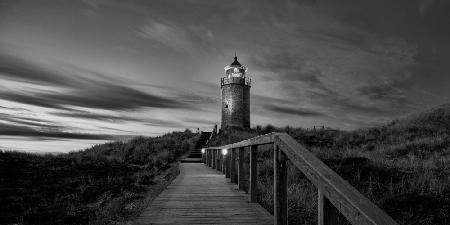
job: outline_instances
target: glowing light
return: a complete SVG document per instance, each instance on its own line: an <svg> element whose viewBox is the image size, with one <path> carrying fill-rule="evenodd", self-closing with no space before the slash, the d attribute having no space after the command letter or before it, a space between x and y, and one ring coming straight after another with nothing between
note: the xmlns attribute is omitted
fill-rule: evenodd
<svg viewBox="0 0 450 225"><path fill-rule="evenodd" d="M205 149L201 149L201 153L204 154L205 153Z"/></svg>
<svg viewBox="0 0 450 225"><path fill-rule="evenodd" d="M222 149L222 155L226 155L228 152L228 150L226 149Z"/></svg>

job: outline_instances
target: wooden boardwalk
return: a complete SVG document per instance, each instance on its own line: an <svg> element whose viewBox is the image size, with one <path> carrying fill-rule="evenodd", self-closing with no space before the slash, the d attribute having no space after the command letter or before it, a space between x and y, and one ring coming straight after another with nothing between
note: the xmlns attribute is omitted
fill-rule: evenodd
<svg viewBox="0 0 450 225"><path fill-rule="evenodd" d="M180 163L180 174L151 204L134 222L135 225L164 224L273 224L273 217L257 203L248 203L248 195L241 191L237 190L237 187L226 179L223 174L206 166L201 163Z"/></svg>

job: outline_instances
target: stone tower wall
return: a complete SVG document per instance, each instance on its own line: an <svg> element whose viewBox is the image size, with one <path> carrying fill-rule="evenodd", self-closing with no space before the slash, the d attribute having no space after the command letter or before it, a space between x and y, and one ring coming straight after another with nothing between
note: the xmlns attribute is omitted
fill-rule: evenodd
<svg viewBox="0 0 450 225"><path fill-rule="evenodd" d="M245 79L243 78L234 78L230 81L224 84L222 81L222 121L221 128L230 127L235 127L250 128L250 85L246 84Z"/></svg>

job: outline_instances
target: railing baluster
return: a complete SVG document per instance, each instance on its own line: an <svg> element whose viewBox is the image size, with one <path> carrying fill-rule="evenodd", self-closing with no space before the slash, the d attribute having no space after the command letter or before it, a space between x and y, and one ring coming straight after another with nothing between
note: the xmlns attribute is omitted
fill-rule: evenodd
<svg viewBox="0 0 450 225"><path fill-rule="evenodd" d="M220 171L221 165L221 155L219 150L216 150L216 164L217 162L216 170Z"/></svg>
<svg viewBox="0 0 450 225"><path fill-rule="evenodd" d="M335 224L338 218L338 213L339 213L329 200L325 197L320 189L318 189L318 225L330 225Z"/></svg>
<svg viewBox="0 0 450 225"><path fill-rule="evenodd" d="M280 151L278 145L274 144L274 225L287 225L288 220L287 203L288 205L287 196L287 174L286 161L286 157L283 152Z"/></svg>
<svg viewBox="0 0 450 225"><path fill-rule="evenodd" d="M222 162L225 162L225 156L221 153L223 152L219 151L220 157L220 170L219 170L223 175L224 171L224 165L226 165Z"/></svg>
<svg viewBox="0 0 450 225"><path fill-rule="evenodd" d="M226 161L227 155L223 155L222 164L222 174L225 174L226 172Z"/></svg>
<svg viewBox="0 0 450 225"><path fill-rule="evenodd" d="M211 166L212 168L212 150L209 150L208 163L210 168Z"/></svg>
<svg viewBox="0 0 450 225"><path fill-rule="evenodd" d="M208 157L208 163L209 167L212 167L212 150L209 150L208 153L209 154Z"/></svg>
<svg viewBox="0 0 450 225"><path fill-rule="evenodd" d="M244 147L240 147L238 150L238 155L239 153L238 160L238 186L239 190L244 190L245 177L244 170L244 157L245 149Z"/></svg>
<svg viewBox="0 0 450 225"><path fill-rule="evenodd" d="M211 158L210 156L211 159L211 163L210 161L211 166L209 167L214 168L214 150L211 150L210 152Z"/></svg>
<svg viewBox="0 0 450 225"><path fill-rule="evenodd" d="M231 172L231 159L230 161L232 153L232 151L231 153L232 149L229 149L229 151L226 157L226 162L225 160L226 165L226 169L225 176L226 178L230 178Z"/></svg>
<svg viewBox="0 0 450 225"><path fill-rule="evenodd" d="M231 148L231 163L230 161L231 167L230 173L231 183L237 183L237 177L236 162L237 152L236 154L237 149L233 148L232 150Z"/></svg>
<svg viewBox="0 0 450 225"><path fill-rule="evenodd" d="M250 155L250 170L249 189L248 187L249 193L249 202L257 202L257 196L256 192L257 188L257 153L258 147L257 145L253 145L251 146Z"/></svg>
<svg viewBox="0 0 450 225"><path fill-rule="evenodd" d="M220 168L220 155L217 151L217 149L214 149L214 151L216 155L216 168L214 169L219 170Z"/></svg>
<svg viewBox="0 0 450 225"><path fill-rule="evenodd" d="M215 154L215 158L216 156L215 161L215 165L216 163L215 169L218 170L219 170L220 166L219 161L220 163L220 156L217 151L216 149L214 150Z"/></svg>
<svg viewBox="0 0 450 225"><path fill-rule="evenodd" d="M217 161L217 156L216 151L214 148L212 151L213 158L212 156L213 162L213 167L211 168L216 169L217 167L217 163L216 159Z"/></svg>
<svg viewBox="0 0 450 225"><path fill-rule="evenodd" d="M217 158L216 162L217 166L216 165L216 170L220 171L221 169L221 156L222 156L220 152L220 150L216 149L216 160Z"/></svg>

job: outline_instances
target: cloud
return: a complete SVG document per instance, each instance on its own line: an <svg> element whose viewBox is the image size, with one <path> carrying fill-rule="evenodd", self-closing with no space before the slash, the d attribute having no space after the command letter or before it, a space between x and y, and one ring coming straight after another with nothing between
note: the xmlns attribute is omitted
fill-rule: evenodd
<svg viewBox="0 0 450 225"><path fill-rule="evenodd" d="M217 121L215 121L207 119L190 118L185 118L181 120L184 122L193 123L197 124L208 125L218 124L217 123Z"/></svg>
<svg viewBox="0 0 450 225"><path fill-rule="evenodd" d="M28 126L14 125L4 123L0 123L0 135L20 136L31 137L41 137L54 138L75 139L98 140L111 140L115 137L111 135L99 134L77 133L63 132L59 130L47 129L39 130Z"/></svg>
<svg viewBox="0 0 450 225"><path fill-rule="evenodd" d="M64 106L59 104L56 104L53 100L44 98L38 93L28 93L30 94L20 93L15 92L13 93L4 91L0 91L0 97L1 99L20 103L31 105L48 108L59 109L68 109Z"/></svg>
<svg viewBox="0 0 450 225"><path fill-rule="evenodd" d="M396 116L413 108L413 104L408 101L408 85L413 84L403 78L413 63L414 55L417 53L414 46L401 39L378 34L374 38L369 31L359 29L341 22L338 27L327 31L322 28L312 28L297 40L305 43L297 48L292 48L288 45L279 47L277 51L266 51L261 54L255 54L250 57L250 64L255 66L257 70L265 72L264 78L279 89L279 96L284 96L286 100L292 102L287 104L295 104L295 102L301 102L319 110L322 115L329 119L340 120L338 118L353 117L352 123L357 124L358 119L362 125L368 120L375 118ZM273 108L277 111L295 114L295 110ZM288 30L293 35L297 35L295 32ZM325 17L323 23L330 20ZM297 27L292 26L293 31ZM300 111L299 116L304 112Z"/></svg>
<svg viewBox="0 0 450 225"><path fill-rule="evenodd" d="M49 108L64 109L68 106L75 106L91 108L98 108L116 110L132 110L144 107L161 108L182 108L187 109L192 108L187 101L181 101L177 100L178 96L171 98L160 96L135 89L129 86L122 85L120 81L101 74L84 69L78 69L74 72L46 68L12 57L5 57L4 54L0 60L0 76L16 81L45 84L52 89L59 87L64 88L64 92L58 91L52 91L36 92L28 91L26 92L0 91L0 98L7 100ZM78 75L81 72L83 76Z"/></svg>
<svg viewBox="0 0 450 225"><path fill-rule="evenodd" d="M139 29L138 33L141 37L149 39L160 43L172 49L183 52L187 52L191 51L195 48L189 39L188 35L180 29L162 23L156 22L150 22Z"/></svg>
<svg viewBox="0 0 450 225"><path fill-rule="evenodd" d="M36 95L48 101L58 105L70 105L82 107L107 109L116 110L131 110L143 107L166 108L189 108L188 104L172 99L147 93L125 86L107 83L97 83L93 84L88 84L84 87L80 88L69 93L60 94L58 93L38 94Z"/></svg>
<svg viewBox="0 0 450 225"><path fill-rule="evenodd" d="M63 71L50 71L40 66L25 60L16 57L11 55L4 54L0 54L0 77L15 81L31 83L64 86L70 86L75 81L70 76L64 77L66 76L60 75L66 73Z"/></svg>
<svg viewBox="0 0 450 225"><path fill-rule="evenodd" d="M265 109L278 113L293 115L305 117L324 116L321 112L309 109L301 108L294 108L281 106L271 105L269 104L262 107L266 108Z"/></svg>
<svg viewBox="0 0 450 225"><path fill-rule="evenodd" d="M121 115L111 115L100 113L96 113L78 110L74 112L74 110L70 110L69 112L54 112L50 114L63 117L68 117L82 119L94 120L108 122L113 123L136 122L151 126L170 127L183 127L183 124L176 122L172 120L166 120L151 118L145 118L133 117Z"/></svg>
<svg viewBox="0 0 450 225"><path fill-rule="evenodd" d="M191 26L185 25L182 27L172 24L155 21L151 21L139 28L136 32L140 37L150 40L163 45L175 51L184 53L193 54L196 52L201 52L202 49L208 49L209 52L214 51L215 53L215 46L211 43L214 39L214 34L212 30L204 28L200 26Z"/></svg>
<svg viewBox="0 0 450 225"><path fill-rule="evenodd" d="M304 84L311 88L326 89L325 85L321 79L324 75L322 73L319 68L309 63L301 56L296 57L286 52L279 52L275 53L271 53L260 56L255 56L250 58L250 63L265 71L270 71L271 74L265 75L265 79L269 81L279 81L285 83L293 83L299 82Z"/></svg>
<svg viewBox="0 0 450 225"><path fill-rule="evenodd" d="M285 99L277 98L269 96L262 95L256 94L251 93L251 98L252 104L259 105L263 105L267 103L268 102L275 102L283 104L294 104L295 102Z"/></svg>
<svg viewBox="0 0 450 225"><path fill-rule="evenodd" d="M10 107L0 106L1 109L3 109L17 111L31 111L29 110L24 108L16 107Z"/></svg>
<svg viewBox="0 0 450 225"><path fill-rule="evenodd" d="M51 129L61 129L64 127L55 124L52 122L48 120L26 117L22 116L12 115L4 113L0 113L0 121L3 121L20 125L29 126L38 128Z"/></svg>
<svg viewBox="0 0 450 225"><path fill-rule="evenodd" d="M89 112L85 111L78 110L74 112L74 110L70 110L70 112L54 112L50 113L50 114L63 117L68 117L82 119L86 119L93 120L110 122L115 123L120 123L130 121L137 122L141 122L144 120L137 118L133 117L121 116L110 115L106 114Z"/></svg>
<svg viewBox="0 0 450 225"><path fill-rule="evenodd" d="M374 102L379 102L391 104L403 105L409 102L407 97L408 92L412 87L411 81L409 81L406 79L395 79L390 81L384 82L375 82L361 86L356 89L358 95L367 97L370 100Z"/></svg>

